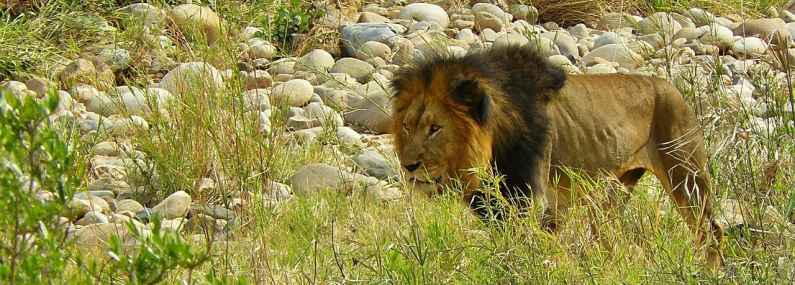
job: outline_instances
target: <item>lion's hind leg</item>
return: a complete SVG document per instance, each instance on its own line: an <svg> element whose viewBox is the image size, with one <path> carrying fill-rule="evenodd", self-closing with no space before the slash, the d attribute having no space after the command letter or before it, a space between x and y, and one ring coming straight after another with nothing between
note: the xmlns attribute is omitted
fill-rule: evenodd
<svg viewBox="0 0 795 285"><path fill-rule="evenodd" d="M687 224L690 230L694 233L699 246L706 246L706 256L709 266L715 269L721 266L722 260L719 248L722 232L713 219L709 197L709 177L701 161L692 156L688 159L682 159L669 153L664 153L661 166L654 171L665 191L669 193L679 212Z"/></svg>

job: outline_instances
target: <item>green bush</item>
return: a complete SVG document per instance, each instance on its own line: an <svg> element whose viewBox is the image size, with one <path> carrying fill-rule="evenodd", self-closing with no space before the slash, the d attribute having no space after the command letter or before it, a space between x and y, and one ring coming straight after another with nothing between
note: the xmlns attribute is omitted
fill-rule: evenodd
<svg viewBox="0 0 795 285"><path fill-rule="evenodd" d="M78 176L74 167L75 157L74 142L70 133L57 130L51 126L48 116L54 111L58 103L58 96L54 94L41 101L31 97L18 98L11 94L0 94L0 207L4 212L0 217L0 283L9 284L36 284L59 278L65 267L68 254L62 250L65 240L66 230L58 222L58 218L78 184Z"/></svg>

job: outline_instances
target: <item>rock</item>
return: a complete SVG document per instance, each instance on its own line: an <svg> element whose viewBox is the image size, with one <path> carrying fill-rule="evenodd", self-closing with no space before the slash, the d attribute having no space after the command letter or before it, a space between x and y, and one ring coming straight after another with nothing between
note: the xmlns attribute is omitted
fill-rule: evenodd
<svg viewBox="0 0 795 285"><path fill-rule="evenodd" d="M81 202L74 202L77 200L86 202L88 206L83 213L87 213L89 211L97 211L105 213L110 213L110 206L107 201L99 197L89 195L85 195L84 199L76 198L71 199L75 204L73 205L78 206L85 204ZM70 209L72 204L70 203ZM81 211L83 209L77 209Z"/></svg>
<svg viewBox="0 0 795 285"><path fill-rule="evenodd" d="M566 56L570 56L574 58L579 58L579 53L576 39L569 35L568 33L560 31L554 32L549 32L541 34L541 36L550 40L553 41L554 45L559 49L559 53Z"/></svg>
<svg viewBox="0 0 795 285"><path fill-rule="evenodd" d="M313 128L303 129L296 131L292 133L295 138L300 142L304 144L310 144L316 140L316 139L323 130L323 128L321 127L315 127Z"/></svg>
<svg viewBox="0 0 795 285"><path fill-rule="evenodd" d="M363 44L361 48L356 54L356 58L362 60L366 60L375 57L379 57L383 59L390 59L392 51L389 46L383 43L374 41L368 41Z"/></svg>
<svg viewBox="0 0 795 285"><path fill-rule="evenodd" d="M165 15L160 9L156 7L146 3L134 3L116 10L119 12L127 16L129 21L130 20L136 23L140 23L147 27L152 28L159 27L162 23Z"/></svg>
<svg viewBox="0 0 795 285"><path fill-rule="evenodd" d="M321 49L314 49L302 57L298 60L297 69L301 70L318 71L326 72L334 66L335 61L332 55L326 51Z"/></svg>
<svg viewBox="0 0 795 285"><path fill-rule="evenodd" d="M582 62L586 65L590 65L596 63L596 57L601 58L609 61L616 62L623 67L632 69L638 66L642 62L642 57L624 45L620 44L608 44L593 50L582 58Z"/></svg>
<svg viewBox="0 0 795 285"><path fill-rule="evenodd" d="M716 214L715 221L718 226L724 230L728 229L745 224L745 220L742 213L742 209L738 201L733 199L721 199L718 204L719 204L720 214Z"/></svg>
<svg viewBox="0 0 795 285"><path fill-rule="evenodd" d="M109 177L105 177L97 179L90 181L86 189L93 192L98 191L108 191L117 195L128 193L131 191L131 187L125 181L121 180L114 179Z"/></svg>
<svg viewBox="0 0 795 285"><path fill-rule="evenodd" d="M116 212L126 212L124 211L135 213L142 211L144 208L140 203L134 200L130 199L124 199L116 202Z"/></svg>
<svg viewBox="0 0 795 285"><path fill-rule="evenodd" d="M343 125L343 117L333 109L320 103L309 103L304 109L306 117L313 120L317 120L320 124L325 125L330 125L335 128Z"/></svg>
<svg viewBox="0 0 795 285"><path fill-rule="evenodd" d="M605 32L595 38L592 49L595 49L605 45L612 44L620 44L625 43L624 39L621 38L617 33L611 32Z"/></svg>
<svg viewBox="0 0 795 285"><path fill-rule="evenodd" d="M185 217L187 213L191 203L191 196L183 191L179 191L172 194L165 199L163 201L152 208L152 213L155 214L161 215L162 218L168 219L172 219Z"/></svg>
<svg viewBox="0 0 795 285"><path fill-rule="evenodd" d="M604 74L617 73L617 72L616 68L612 65L605 63L600 63L589 67L586 70L588 74Z"/></svg>
<svg viewBox="0 0 795 285"><path fill-rule="evenodd" d="M358 102L350 102L351 106L351 111L344 114L345 121L355 126L364 128L373 132L381 134L390 132L391 124L391 107L389 98L386 94L380 93L381 94L372 95L365 99L355 100Z"/></svg>
<svg viewBox="0 0 795 285"><path fill-rule="evenodd" d="M129 114L143 116L148 114L152 111L147 103L147 99L143 91L137 87L127 86L120 86L115 88L115 92L120 99L122 104L123 109Z"/></svg>
<svg viewBox="0 0 795 285"><path fill-rule="evenodd" d="M527 46L536 51L540 56L547 57L553 55L560 54L558 46L551 40L547 38L543 37L536 37L529 39Z"/></svg>
<svg viewBox="0 0 795 285"><path fill-rule="evenodd" d="M54 83L47 79L42 78L34 76L25 82L27 89L34 92L40 97L46 96L50 89L52 89L56 87Z"/></svg>
<svg viewBox="0 0 795 285"><path fill-rule="evenodd" d="M269 42L265 40L258 38L253 38L246 41L249 48L248 53L250 58L254 59L258 59L262 58L267 59L272 59L277 51L276 47Z"/></svg>
<svg viewBox="0 0 795 285"><path fill-rule="evenodd" d="M605 14L601 17L597 27L600 29L612 30L616 30L624 28L632 28L638 23L631 15L624 13L620 13L610 12Z"/></svg>
<svg viewBox="0 0 795 285"><path fill-rule="evenodd" d="M707 31L703 29L700 29L688 27L684 27L675 34L673 38L674 40L679 39L684 39L688 41L691 41L699 38L704 35Z"/></svg>
<svg viewBox="0 0 795 285"><path fill-rule="evenodd" d="M702 43L714 45L722 48L726 48L731 46L734 41L734 35L732 31L724 26L713 24L713 25L701 27L699 29L704 31L704 33L700 39Z"/></svg>
<svg viewBox="0 0 795 285"><path fill-rule="evenodd" d="M494 4L484 3L475 3L472 8L472 12L475 16L475 28L478 30L482 30L488 28L498 32L502 31L505 26L510 22L509 14L507 14L500 8Z"/></svg>
<svg viewBox="0 0 795 285"><path fill-rule="evenodd" d="M104 141L97 144L92 148L92 153L97 155L114 157L115 156L121 156L121 149L117 143L108 141Z"/></svg>
<svg viewBox="0 0 795 285"><path fill-rule="evenodd" d="M18 81L7 81L0 83L0 89L10 93L20 98L27 96L35 96L35 92L28 90L27 86L23 83Z"/></svg>
<svg viewBox="0 0 795 285"><path fill-rule="evenodd" d="M266 88L271 86L273 82L273 78L267 71L263 70L253 70L253 71L246 73L244 77L245 79L245 86L246 90L256 89L261 88Z"/></svg>
<svg viewBox="0 0 795 285"><path fill-rule="evenodd" d="M92 112L99 114L103 116L107 116L111 115L117 111L118 109L115 102L108 96L103 92L98 92L84 102L87 111Z"/></svg>
<svg viewBox="0 0 795 285"><path fill-rule="evenodd" d="M466 43L471 44L477 42L478 40L477 36L473 33L471 29L462 29L457 33L456 38L456 39Z"/></svg>
<svg viewBox="0 0 795 285"><path fill-rule="evenodd" d="M88 212L92 210L92 206L90 202L86 200L78 199L72 199L67 205L67 211L65 214L70 220L74 220L85 215Z"/></svg>
<svg viewBox="0 0 795 285"><path fill-rule="evenodd" d="M129 51L121 48L108 48L100 50L98 57L110 66L111 70L116 71L124 70L128 68L132 60L131 56Z"/></svg>
<svg viewBox="0 0 795 285"><path fill-rule="evenodd" d="M375 68L370 64L364 61L354 58L345 57L338 60L333 66L330 71L332 73L344 73L349 75L355 79L360 82L366 82L367 78L375 71Z"/></svg>
<svg viewBox="0 0 795 285"><path fill-rule="evenodd" d="M198 205L191 208L192 215L198 214L202 214L207 215L216 219L231 220L235 218L234 212L226 208L220 206L204 205Z"/></svg>
<svg viewBox="0 0 795 285"><path fill-rule="evenodd" d="M764 54L767 50L767 44L760 39L755 37L747 37L738 40L734 42L732 46L732 50L734 54L738 55L749 56L758 56Z"/></svg>
<svg viewBox="0 0 795 285"><path fill-rule="evenodd" d="M269 93L267 89L254 89L243 92L243 97L244 109L247 111L257 111L268 110L271 108L269 96L268 97Z"/></svg>
<svg viewBox="0 0 795 285"><path fill-rule="evenodd" d="M206 90L206 92L213 92L222 89L224 85L222 77L219 71L215 69L212 65L202 62L190 62L181 64L167 73L161 80L158 87L166 90L175 95L186 95L193 91Z"/></svg>
<svg viewBox="0 0 795 285"><path fill-rule="evenodd" d="M87 249L103 248L107 246L109 241L112 236L116 236L121 240L123 244L128 245L134 243L135 241L126 224L105 223L101 224L93 224L77 229L71 237L74 241L78 248ZM142 227L140 228L145 237L148 233L148 231Z"/></svg>
<svg viewBox="0 0 795 285"><path fill-rule="evenodd" d="M125 116L113 115L108 118L111 122L110 126L111 126L110 130L113 134L117 135L128 136L134 135L140 131L145 131L149 129L149 125L147 121L143 118L135 115Z"/></svg>
<svg viewBox="0 0 795 285"><path fill-rule="evenodd" d="M779 30L788 31L786 23L782 19L778 18L763 18L759 19L751 19L746 21L735 28L733 32L738 35L745 36L758 36L767 40L770 40L772 35Z"/></svg>
<svg viewBox="0 0 795 285"><path fill-rule="evenodd" d="M713 24L715 22L715 18L713 14L700 8L689 8L688 13L693 20L695 24L700 26Z"/></svg>
<svg viewBox="0 0 795 285"><path fill-rule="evenodd" d="M397 172L391 167L384 156L377 152L372 150L367 150L362 153L353 157L353 161L358 166L365 170L368 175L381 179L386 179L397 176Z"/></svg>
<svg viewBox="0 0 795 285"><path fill-rule="evenodd" d="M658 12L644 19L639 22L639 30L642 35L646 35L656 33L661 33L664 37L669 39L679 31L683 27L668 13L662 12Z"/></svg>
<svg viewBox="0 0 795 285"><path fill-rule="evenodd" d="M295 73L295 69L296 61L290 58L283 58L283 59L276 61L268 68L268 72L275 75L286 74L291 74Z"/></svg>
<svg viewBox="0 0 795 285"><path fill-rule="evenodd" d="M78 58L69 64L60 72L59 77L62 85L65 89L69 89L78 84L85 84L95 86L102 90L106 90L115 85L115 77L112 71L105 66L97 67L95 63L89 60L81 58Z"/></svg>
<svg viewBox="0 0 795 285"><path fill-rule="evenodd" d="M88 211L82 218L76 222L76 225L86 226L87 225L96 224L100 224L109 223L109 218L100 212L96 211Z"/></svg>
<svg viewBox="0 0 795 285"><path fill-rule="evenodd" d="M361 13L357 21L357 23L385 23L389 22L389 19L385 17L375 13L365 11Z"/></svg>
<svg viewBox="0 0 795 285"><path fill-rule="evenodd" d="M252 26L248 26L243 29L243 30L241 34L242 39L247 41L248 40L256 37L265 32L261 29L262 28Z"/></svg>
<svg viewBox="0 0 795 285"><path fill-rule="evenodd" d="M525 45L530 41L524 35L513 33L509 33L498 36L494 42L493 47L495 48L504 47L512 45Z"/></svg>
<svg viewBox="0 0 795 285"><path fill-rule="evenodd" d="M58 90L57 95L58 93L58 104L55 110L55 114L56 113L66 112L72 110L74 101L71 96L68 92L62 90Z"/></svg>
<svg viewBox="0 0 795 285"><path fill-rule="evenodd" d="M538 11L535 7L522 4L514 4L509 7L510 14L512 15L515 20L524 20L530 23L535 23L538 19Z"/></svg>
<svg viewBox="0 0 795 285"><path fill-rule="evenodd" d="M308 103L313 94L313 87L308 81L301 79L293 79L278 85L272 88L272 93L271 95L273 103L278 104L286 104L290 106L299 107Z"/></svg>
<svg viewBox="0 0 795 285"><path fill-rule="evenodd" d="M337 127L336 134L337 138L343 145L348 146L359 146L363 144L362 137L359 133L352 129L348 127Z"/></svg>
<svg viewBox="0 0 795 285"><path fill-rule="evenodd" d="M375 41L389 44L389 39L393 38L405 30L400 30L401 27L389 24L363 23L347 25L341 28L341 40L344 50L347 55L355 55L356 50L359 50L363 43L370 41Z"/></svg>
<svg viewBox="0 0 795 285"><path fill-rule="evenodd" d="M562 67L568 65L572 65L572 62L566 56L560 55L553 55L549 57L548 56L549 63L557 67Z"/></svg>
<svg viewBox="0 0 795 285"><path fill-rule="evenodd" d="M437 5L424 3L413 3L404 7L400 12L398 16L401 19L406 19L418 21L432 22L438 25L442 28L446 28L449 24L449 17L446 11L441 7Z"/></svg>
<svg viewBox="0 0 795 285"><path fill-rule="evenodd" d="M198 37L206 39L208 44L212 44L221 37L221 20L215 12L211 8L192 4L182 4L171 9L168 14L183 34L189 35L196 39Z"/></svg>
<svg viewBox="0 0 795 285"><path fill-rule="evenodd" d="M172 232L177 233L181 231L183 227L187 222L188 221L184 218L177 218L173 219L161 220L161 229Z"/></svg>
<svg viewBox="0 0 795 285"><path fill-rule="evenodd" d="M296 195L304 195L319 191L330 190L339 190L347 192L357 185L373 185L377 183L377 179L351 173L329 165L320 163L316 163L307 165L297 170L294 175L290 178L290 184L293 190Z"/></svg>

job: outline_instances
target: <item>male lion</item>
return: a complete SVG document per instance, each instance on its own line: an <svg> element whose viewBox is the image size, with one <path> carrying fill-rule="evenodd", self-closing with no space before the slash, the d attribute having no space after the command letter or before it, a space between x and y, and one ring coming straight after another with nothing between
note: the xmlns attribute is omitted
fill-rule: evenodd
<svg viewBox="0 0 795 285"><path fill-rule="evenodd" d="M489 167L504 176L502 190L521 210L527 207L523 196L539 198L545 205L544 225L555 231L558 213L570 204L568 192L572 182L561 167L576 169L592 176L612 174L630 190L646 171L653 173L670 194L691 230L695 232L699 243L710 242L707 259L713 267L720 266L721 260L719 249L720 229L714 224L708 199L709 179L706 167L707 159L701 131L681 94L664 79L633 75L567 75L528 48L509 46L469 54L462 57L439 56L401 69L392 82L395 92L393 100L393 131L396 149L404 172L409 179L417 181L447 183L454 179L464 182L464 198L470 205L481 206L484 202L483 194L477 191L480 181L469 169L480 167Z"/></svg>

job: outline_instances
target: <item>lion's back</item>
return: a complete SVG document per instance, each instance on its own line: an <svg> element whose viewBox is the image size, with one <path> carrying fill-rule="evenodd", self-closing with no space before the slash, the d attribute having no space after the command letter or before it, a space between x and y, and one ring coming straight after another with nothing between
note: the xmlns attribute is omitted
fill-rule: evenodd
<svg viewBox="0 0 795 285"><path fill-rule="evenodd" d="M619 167L627 161L637 157L637 153L651 141L656 118L657 103L660 95L659 88L665 84L662 79L644 76L612 74L613 75L575 75L570 77L567 83L549 104L549 114L552 127L552 152L555 160L573 167L588 169L611 169Z"/></svg>

